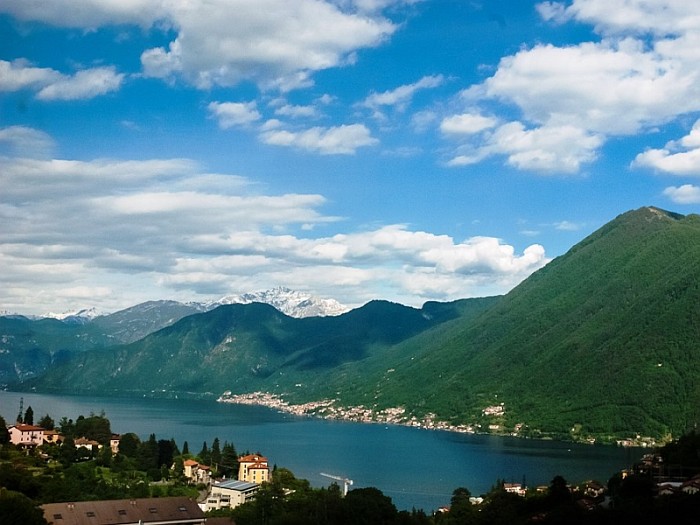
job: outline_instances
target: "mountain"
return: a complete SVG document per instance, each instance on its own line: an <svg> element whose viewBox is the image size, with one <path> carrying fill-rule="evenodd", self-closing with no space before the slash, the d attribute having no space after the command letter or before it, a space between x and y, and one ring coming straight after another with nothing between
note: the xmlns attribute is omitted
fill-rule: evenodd
<svg viewBox="0 0 700 525"><path fill-rule="evenodd" d="M338 367L346 363L357 363L425 330L462 316L466 306L472 299L453 303L432 303L420 310L384 301L373 301L362 307L339 316L291 318L269 305L260 303L224 305L210 311L185 317L175 323L136 342L78 355L72 362L52 369L44 377L24 384L41 391L141 395L218 395L225 390L293 389L301 382L317 383L323 375L332 375ZM472 300L482 308L492 300Z"/></svg>
<svg viewBox="0 0 700 525"><path fill-rule="evenodd" d="M167 301L148 301L114 313L98 317L93 320L92 324L107 334L113 339L113 344L134 342L150 334L174 323L187 316L205 311L205 307L196 303L185 304L175 301Z"/></svg>
<svg viewBox="0 0 700 525"><path fill-rule="evenodd" d="M16 386L46 391L144 395L218 395L225 390L240 393L262 390L285 395L290 402L304 402L333 397L342 406L362 405L376 410L403 406L407 417L430 417L454 424L525 436L609 440L636 434L658 437L680 434L700 423L700 215L685 216L649 207L621 214L521 283L505 296L443 303L426 303L420 310L378 300L338 316L293 318L268 305L259 303L225 305L184 318L131 344L74 353L69 363L52 365L42 377L31 377Z"/></svg>
<svg viewBox="0 0 700 525"><path fill-rule="evenodd" d="M257 302L271 305L281 312L289 316L298 318L324 316L336 316L347 312L351 310L334 299L323 299L307 293L292 290L281 287L259 292L225 296L217 301L204 304L208 310L222 305L237 304L249 304Z"/></svg>
<svg viewBox="0 0 700 525"><path fill-rule="evenodd" d="M397 362L390 382L380 383L381 373L365 374L365 386L373 385L383 405L403 404L418 412L432 411L447 421L503 426L503 430L519 428L522 434L559 437L618 436L641 432L656 436L682 433L700 422L700 216L683 216L654 208L644 208L619 216L523 282L475 319L442 327L439 334L426 333L400 346L399 352L414 351L413 360ZM504 415L484 417L484 409L503 403Z"/></svg>
<svg viewBox="0 0 700 525"><path fill-rule="evenodd" d="M54 319L41 319L35 320L20 316L0 316L0 386L4 386L40 376L53 367L69 361L73 354L107 346L112 342L106 335L88 325L67 323Z"/></svg>

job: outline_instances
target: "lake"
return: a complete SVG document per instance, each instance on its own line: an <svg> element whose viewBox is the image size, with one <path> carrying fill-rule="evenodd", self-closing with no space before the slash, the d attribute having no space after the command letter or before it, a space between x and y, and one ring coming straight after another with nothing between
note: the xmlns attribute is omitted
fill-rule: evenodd
<svg viewBox="0 0 700 525"><path fill-rule="evenodd" d="M518 482L525 480L528 486L547 485L556 474L573 483L593 479L606 482L613 473L639 460L643 450L608 446L596 446L481 435L469 435L404 427L321 420L278 413L264 407L225 404L209 401L58 396L0 391L0 413L10 425L19 413L20 399L33 409L35 423L47 413L57 422L64 416L74 420L80 415L105 413L116 433L134 432L145 440L153 432L158 439L175 439L180 449L187 440L190 452L197 453L205 441L210 448L214 438L233 443L239 453L260 452L269 458L270 464L290 469L297 477L307 479L316 487L326 486L332 481L319 474L323 472L355 480L352 488L375 487L391 498L399 509L423 509L428 512L448 503L452 492L456 487L466 487L475 495L487 492L497 479Z"/></svg>

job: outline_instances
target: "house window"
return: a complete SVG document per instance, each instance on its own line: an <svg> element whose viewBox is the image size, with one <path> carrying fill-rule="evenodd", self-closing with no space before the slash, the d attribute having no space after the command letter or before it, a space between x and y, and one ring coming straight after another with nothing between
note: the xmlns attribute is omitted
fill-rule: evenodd
<svg viewBox="0 0 700 525"><path fill-rule="evenodd" d="M60 519L62 519L62 514L54 514L53 517L55 520Z"/></svg>
<svg viewBox="0 0 700 525"><path fill-rule="evenodd" d="M95 512L91 511L87 511L86 513L87 517L96 517Z"/></svg>
<svg viewBox="0 0 700 525"><path fill-rule="evenodd" d="M149 507L149 512L154 514L157 513L157 509L153 507L151 507L150 509Z"/></svg>
<svg viewBox="0 0 700 525"><path fill-rule="evenodd" d="M126 510L122 509L120 509L119 511L118 509L118 514L122 516L125 516L127 514Z"/></svg>

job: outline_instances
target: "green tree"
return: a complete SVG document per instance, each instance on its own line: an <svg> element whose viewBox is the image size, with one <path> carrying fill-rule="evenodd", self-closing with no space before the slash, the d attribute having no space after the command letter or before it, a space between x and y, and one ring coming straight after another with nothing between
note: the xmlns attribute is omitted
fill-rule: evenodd
<svg viewBox="0 0 700 525"><path fill-rule="evenodd" d="M34 415L33 410L31 406L28 406L25 412L23 422L28 425L33 425L34 423Z"/></svg>
<svg viewBox="0 0 700 525"><path fill-rule="evenodd" d="M97 441L104 445L108 444L112 435L110 422L103 414L97 415L91 414L89 417L79 416L75 424L75 433L76 437L85 437L89 439Z"/></svg>
<svg viewBox="0 0 700 525"><path fill-rule="evenodd" d="M220 446L220 442L217 436L212 443L212 447L210 453L210 462L214 464L218 471L218 466L222 460L222 454Z"/></svg>
<svg viewBox="0 0 700 525"><path fill-rule="evenodd" d="M8 444L9 440L9 433L7 429L7 425L5 420L1 415L0 418L0 445Z"/></svg>
<svg viewBox="0 0 700 525"><path fill-rule="evenodd" d="M204 441L203 444L202 448L197 456L198 460L203 464L208 465L210 465L211 461L211 454L207 445L206 441Z"/></svg>
<svg viewBox="0 0 700 525"><path fill-rule="evenodd" d="M5 524L40 525L46 525L46 521L43 516L43 512L36 505L33 501L23 494L16 492L0 488L0 523Z"/></svg>
<svg viewBox="0 0 700 525"><path fill-rule="evenodd" d="M121 436L118 450L121 455L131 458L136 458L140 444L141 443L139 438L136 434L132 433L127 433Z"/></svg>
<svg viewBox="0 0 700 525"><path fill-rule="evenodd" d="M55 423L53 419L51 418L49 414L47 414L41 418L38 423L39 426L47 430L54 430L55 428Z"/></svg>
<svg viewBox="0 0 700 525"><path fill-rule="evenodd" d="M188 442L186 441L184 441L182 451L182 455L189 455L189 449Z"/></svg>
<svg viewBox="0 0 700 525"><path fill-rule="evenodd" d="M221 467L222 474L232 477L237 476L239 465L237 452L233 444L231 444L225 441L222 448Z"/></svg>
<svg viewBox="0 0 700 525"><path fill-rule="evenodd" d="M381 491L373 487L351 490L344 499L349 513L353 518L353 523L359 525L380 525L391 524L395 519L397 515L397 510L389 497L384 495Z"/></svg>
<svg viewBox="0 0 700 525"><path fill-rule="evenodd" d="M72 464L77 460L78 456L78 451L75 446L75 441L71 435L66 435L60 449L60 455L59 459L64 466L68 466Z"/></svg>
<svg viewBox="0 0 700 525"><path fill-rule="evenodd" d="M75 437L75 425L72 419L68 419L64 415L59 422L59 430L62 435L67 436L71 436Z"/></svg>

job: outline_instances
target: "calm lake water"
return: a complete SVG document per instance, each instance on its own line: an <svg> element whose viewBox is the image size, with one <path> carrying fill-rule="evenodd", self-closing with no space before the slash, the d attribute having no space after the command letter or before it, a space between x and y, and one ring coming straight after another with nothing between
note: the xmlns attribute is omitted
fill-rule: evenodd
<svg viewBox="0 0 700 525"><path fill-rule="evenodd" d="M24 399L24 408L32 407L36 423L47 412L57 423L63 416L73 419L104 411L115 433L134 432L145 440L153 432L158 439L175 439L180 448L186 440L192 453L198 452L205 440L210 447L215 437L233 443L238 452L260 452L269 458L270 463L290 469L297 477L307 479L316 487L327 486L331 480L320 476L321 471L354 479L354 487L378 487L400 509L422 508L428 512L448 503L453 489L466 486L475 496L488 491L497 479L518 482L525 480L528 486L547 485L556 474L572 482L594 479L606 482L615 471L628 467L640 458L642 450L489 436L467 435L402 427L321 420L281 414L263 407L241 406L207 401L54 396L0 391L0 413L8 423L14 421L19 411L20 397Z"/></svg>

